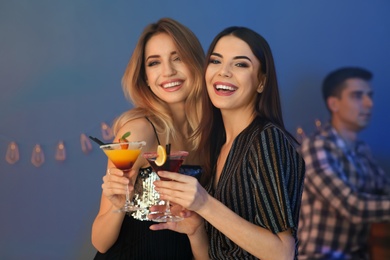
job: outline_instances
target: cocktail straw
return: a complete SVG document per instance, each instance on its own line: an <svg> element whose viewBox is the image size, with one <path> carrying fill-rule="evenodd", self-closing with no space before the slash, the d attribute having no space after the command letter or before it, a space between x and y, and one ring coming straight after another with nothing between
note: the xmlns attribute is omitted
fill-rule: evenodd
<svg viewBox="0 0 390 260"><path fill-rule="evenodd" d="M101 146L101 145L105 145L105 143L100 140L99 139L95 137L89 136L90 139L95 142Z"/></svg>
<svg viewBox="0 0 390 260"><path fill-rule="evenodd" d="M167 144L166 145L166 154L169 155L170 155L171 148L171 144L169 143Z"/></svg>

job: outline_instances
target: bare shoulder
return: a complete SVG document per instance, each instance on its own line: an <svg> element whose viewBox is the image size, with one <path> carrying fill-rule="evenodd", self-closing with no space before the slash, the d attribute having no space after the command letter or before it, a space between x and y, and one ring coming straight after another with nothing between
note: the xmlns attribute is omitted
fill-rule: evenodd
<svg viewBox="0 0 390 260"><path fill-rule="evenodd" d="M138 118L130 121L129 121L120 128L117 134L116 139L120 138L124 133L129 132L131 133L129 137L127 139L130 141L145 141L147 144L147 146L152 146L156 145L154 144L156 140L155 134L152 126L149 121L145 118Z"/></svg>

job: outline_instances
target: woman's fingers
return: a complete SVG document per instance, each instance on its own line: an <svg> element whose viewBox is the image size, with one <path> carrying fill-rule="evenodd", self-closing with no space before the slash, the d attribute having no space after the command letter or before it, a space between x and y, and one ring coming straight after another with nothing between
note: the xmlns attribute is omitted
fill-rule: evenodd
<svg viewBox="0 0 390 260"><path fill-rule="evenodd" d="M174 222L168 222L164 223L154 224L149 227L150 229L155 231L160 230L167 230L165 229L175 230L173 226L176 226L176 223Z"/></svg>
<svg viewBox="0 0 390 260"><path fill-rule="evenodd" d="M107 174L105 175L116 176L123 176L124 174L122 170L118 169L113 167L114 168L108 168L107 170Z"/></svg>
<svg viewBox="0 0 390 260"><path fill-rule="evenodd" d="M111 197L115 195L124 195L126 194L127 186L128 185L129 192L133 190L133 186L130 183L129 179L123 176L123 172L118 169L114 168L111 168L107 170L107 174L103 177L103 182L102 186L103 192L106 196Z"/></svg>
<svg viewBox="0 0 390 260"><path fill-rule="evenodd" d="M193 177L186 175L174 172L164 171L159 171L158 174L159 176L164 177L168 179L180 182L184 182L188 181L188 178L193 178Z"/></svg>

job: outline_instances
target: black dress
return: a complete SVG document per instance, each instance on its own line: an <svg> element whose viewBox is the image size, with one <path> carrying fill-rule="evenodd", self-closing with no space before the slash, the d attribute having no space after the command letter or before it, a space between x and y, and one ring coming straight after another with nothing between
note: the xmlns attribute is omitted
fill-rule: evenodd
<svg viewBox="0 0 390 260"><path fill-rule="evenodd" d="M126 215L123 221L118 239L114 244L107 252L103 254L99 252L95 255L95 260L106 259L142 259L151 260L155 259L164 260L181 260L192 259L193 256L187 235L168 230L153 231L149 229L149 226L157 223L147 220L148 210L136 212ZM139 205L148 206L155 204L158 199L158 194L154 190L151 184L159 177L149 168L140 169L136 184L136 193L143 194L135 197L135 204ZM201 166L195 166L183 165L180 169L181 173L198 177L201 173Z"/></svg>

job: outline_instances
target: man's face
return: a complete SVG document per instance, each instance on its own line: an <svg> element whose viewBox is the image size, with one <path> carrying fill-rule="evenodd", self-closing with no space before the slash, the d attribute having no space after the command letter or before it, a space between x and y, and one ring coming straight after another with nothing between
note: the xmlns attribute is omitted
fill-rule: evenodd
<svg viewBox="0 0 390 260"><path fill-rule="evenodd" d="M373 102L372 97L373 93L370 83L362 79L356 78L352 78L345 81L345 86L341 93L341 97L330 97L328 100L328 105L332 112L332 119L337 121L339 125L340 125L347 130L357 132L361 130L367 126L370 119L373 106Z"/></svg>

